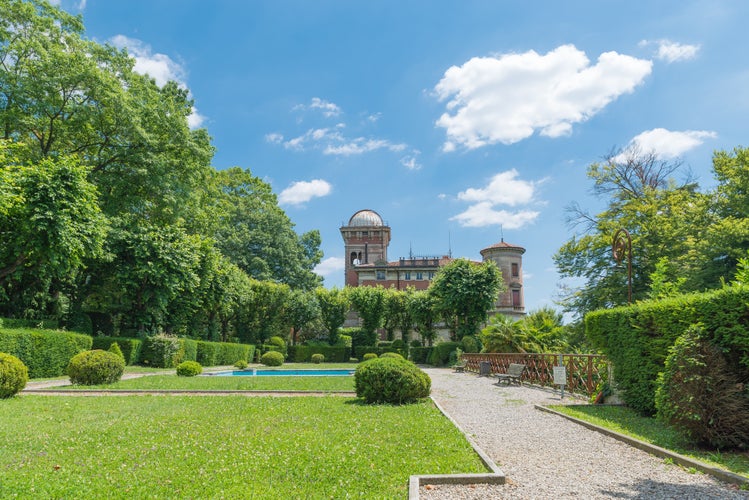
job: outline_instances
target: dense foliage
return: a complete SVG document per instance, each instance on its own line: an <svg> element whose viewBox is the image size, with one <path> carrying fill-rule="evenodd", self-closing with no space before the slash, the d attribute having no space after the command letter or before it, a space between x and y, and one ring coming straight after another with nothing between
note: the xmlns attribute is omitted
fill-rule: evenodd
<svg viewBox="0 0 749 500"><path fill-rule="evenodd" d="M83 351L76 355L71 359L66 371L72 384L87 385L96 385L109 384L118 381L121 377L124 371L125 365L124 360L119 356L111 352L100 350Z"/></svg>
<svg viewBox="0 0 749 500"><path fill-rule="evenodd" d="M410 403L429 396L431 388L431 380L427 374L422 371L411 362L403 359L381 357L359 364L355 372L355 385L357 397L363 398L367 403L382 403L399 404Z"/></svg>
<svg viewBox="0 0 749 500"><path fill-rule="evenodd" d="M16 357L9 354L0 352L0 399L8 398L13 396L25 388L28 379L28 370L21 360Z"/></svg>
<svg viewBox="0 0 749 500"><path fill-rule="evenodd" d="M321 259L319 232L313 231L298 236L291 221L279 206L270 185L240 167L217 171L211 165L213 149L207 130L189 128L188 119L194 110L186 88L174 81L162 85L134 70L135 60L123 49L86 39L82 19L41 0L0 0L0 236L0 314L15 318L54 319L68 329L109 336L144 337L163 331L205 340L256 342L299 325L298 314L286 316L276 295L264 293L271 284L309 293L322 283L312 270Z"/></svg>
<svg viewBox="0 0 749 500"><path fill-rule="evenodd" d="M284 361L284 357L282 353L275 351L268 351L261 356L260 361L263 364L267 366L281 366Z"/></svg>
<svg viewBox="0 0 749 500"><path fill-rule="evenodd" d="M666 299L642 302L631 306L592 312L585 317L586 332L594 346L600 349L614 364L614 378L626 402L638 411L651 414L655 412L655 393L658 374L664 370L665 360L671 347L682 334L695 324L700 324L704 329L706 338L723 353L729 369L741 383L749 383L749 286L731 286L720 290L698 294L680 295Z"/></svg>
<svg viewBox="0 0 749 500"><path fill-rule="evenodd" d="M749 393L729 366L723 354L706 336L703 328L695 325L678 338L670 350L664 368L658 379L655 401L658 416L688 436L693 442L721 449L730 448L749 448Z"/></svg>
<svg viewBox="0 0 749 500"><path fill-rule="evenodd" d="M593 216L577 205L570 207L570 224L577 232L558 250L554 258L561 277L573 279L575 283L583 282L582 286L567 286L561 296L563 308L581 318L589 311L627 304L627 259L615 267L612 255L612 239L618 230L624 228L630 233L632 242L632 300L661 297L680 293L720 288L722 281L731 281L735 275L739 259L746 256L749 240L749 149L737 148L732 152L719 151L714 154L712 167L717 185L712 189L701 193L698 185L689 179L679 183L672 178L680 171L680 164L659 159L657 152L643 153L635 148L606 156L603 162L590 165L588 172L595 193L607 203L606 210Z"/></svg>

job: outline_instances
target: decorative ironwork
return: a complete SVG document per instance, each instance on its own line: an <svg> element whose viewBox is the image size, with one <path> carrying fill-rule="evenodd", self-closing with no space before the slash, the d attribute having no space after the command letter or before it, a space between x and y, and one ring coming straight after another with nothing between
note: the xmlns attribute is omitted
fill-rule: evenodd
<svg viewBox="0 0 749 500"><path fill-rule="evenodd" d="M553 386L553 367L558 365L560 354L547 353L541 354L515 353L462 353L462 360L466 362L465 371L479 373L481 362L489 362L491 367L491 373L506 373L511 363L519 363L527 365L522 377L523 382L544 386ZM601 355L567 354L562 354L562 362L566 368L568 383L565 387L566 391L591 396L595 393L598 384L607 380L608 374L608 361L606 357Z"/></svg>
<svg viewBox="0 0 749 500"><path fill-rule="evenodd" d="M627 261L628 275L628 304L632 304L632 242L630 234L627 230L622 228L615 233L612 244L612 253L615 261L619 266L626 257Z"/></svg>

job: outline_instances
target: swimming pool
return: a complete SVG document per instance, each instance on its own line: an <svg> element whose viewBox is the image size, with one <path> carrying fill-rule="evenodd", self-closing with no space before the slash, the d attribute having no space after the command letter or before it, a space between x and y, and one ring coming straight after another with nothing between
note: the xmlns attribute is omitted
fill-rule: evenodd
<svg viewBox="0 0 749 500"><path fill-rule="evenodd" d="M245 370L240 370L221 372L217 372L209 375L218 376L351 376L356 371L353 369L247 369Z"/></svg>

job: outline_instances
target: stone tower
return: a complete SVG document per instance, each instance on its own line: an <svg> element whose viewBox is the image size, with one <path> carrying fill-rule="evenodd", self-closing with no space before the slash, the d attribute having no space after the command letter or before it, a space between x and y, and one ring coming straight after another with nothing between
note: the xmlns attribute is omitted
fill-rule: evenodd
<svg viewBox="0 0 749 500"><path fill-rule="evenodd" d="M379 214L372 210L367 209L356 212L350 219L347 224L339 228L345 244L346 263L345 268L345 286L358 286L358 276L354 269L356 265L367 264L373 264L379 262L387 262L387 249L390 242L391 232L390 227L385 224Z"/></svg>
<svg viewBox="0 0 749 500"><path fill-rule="evenodd" d="M522 256L525 252L524 248L506 243L503 240L480 251L484 261L493 261L501 271L503 282L506 289L500 296L491 314L503 314L515 319L520 319L525 316L524 304L523 285Z"/></svg>

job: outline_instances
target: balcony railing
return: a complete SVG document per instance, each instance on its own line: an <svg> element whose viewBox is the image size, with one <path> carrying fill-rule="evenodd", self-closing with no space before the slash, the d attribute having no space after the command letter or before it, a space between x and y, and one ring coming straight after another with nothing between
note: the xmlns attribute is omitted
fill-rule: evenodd
<svg viewBox="0 0 749 500"><path fill-rule="evenodd" d="M464 370L479 373L481 361L490 363L492 374L507 372L510 363L526 364L526 368L521 381L542 386L553 386L553 367L559 364L559 354L485 353L478 354L472 353L464 353L461 358L467 363ZM562 354L562 363L566 367L567 383L565 387L566 391L589 396L594 394L599 383L608 380L608 361L606 357L601 355L569 354Z"/></svg>

